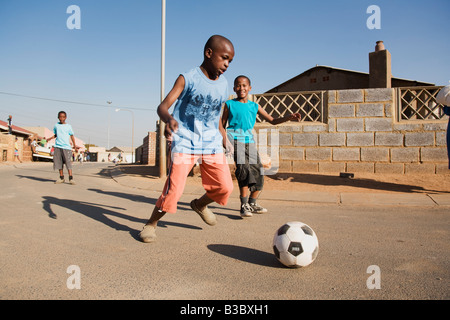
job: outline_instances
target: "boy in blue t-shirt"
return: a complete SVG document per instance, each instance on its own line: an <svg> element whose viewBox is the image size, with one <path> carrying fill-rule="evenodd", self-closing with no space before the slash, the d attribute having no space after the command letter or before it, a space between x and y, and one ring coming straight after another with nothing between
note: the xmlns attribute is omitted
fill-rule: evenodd
<svg viewBox="0 0 450 320"><path fill-rule="evenodd" d="M157 222L168 212L175 213L177 209L177 204L183 192L188 175L196 161L200 161L202 184L206 192L202 197L191 201L190 206L208 225L216 225L216 217L206 205L215 202L222 205L226 204L233 188L231 176L223 151L224 132L220 118L221 109L228 97L228 83L222 75L227 69L234 56L234 47L230 40L222 36L214 35L205 43L203 64L178 77L172 89L158 107L157 111L161 120L166 123L165 137L172 140L171 147L171 159L168 176L162 193L156 203L150 218L139 235L141 241L148 243L156 241L156 232ZM169 108L175 103L173 114L169 113Z"/></svg>
<svg viewBox="0 0 450 320"><path fill-rule="evenodd" d="M255 102L248 100L248 95L251 90L251 81L247 76L241 75L234 80L234 90L237 95L237 99L227 100L222 117L222 126L227 129L227 133L228 137L233 144L234 152L234 159L236 166L235 175L239 185L241 205L240 212L241 217L251 217L253 213L264 213L268 210L258 205L256 201L263 187L264 181L261 170L262 166L256 147L252 132L258 114L264 119L273 125L279 124L288 121L300 121L301 116L298 112L285 117L275 119L271 116ZM250 198L248 193L250 190Z"/></svg>
<svg viewBox="0 0 450 320"><path fill-rule="evenodd" d="M66 164L69 176L69 183L74 185L72 170L72 147L70 143L70 139L72 141L73 147L76 150L80 148L76 145L74 134L71 125L66 123L67 115L65 111L59 111L58 116L59 122L55 124L53 131L54 131L54 135L47 140L49 141L56 138L53 157L54 167L55 170L59 170L60 179L54 182L57 184L65 182L63 170L64 164Z"/></svg>

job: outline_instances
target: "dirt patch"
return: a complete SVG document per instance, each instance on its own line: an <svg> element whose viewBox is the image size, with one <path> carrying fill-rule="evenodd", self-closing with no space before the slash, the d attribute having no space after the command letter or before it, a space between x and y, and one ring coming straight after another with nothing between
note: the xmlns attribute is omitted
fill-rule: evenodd
<svg viewBox="0 0 450 320"><path fill-rule="evenodd" d="M265 176L264 190L283 190L313 192L315 191L328 192L345 192L360 193L369 192L374 193L378 192L391 193L401 192L404 193L450 193L450 169L448 174L422 175L369 174L365 173L355 173L354 178L344 178L340 177L339 173L329 173L325 174L313 173L278 173L275 175ZM159 179L159 168L154 166L136 165L120 165L119 167L122 172L131 176L142 177L153 179ZM187 184L201 184L201 177L198 170L194 170L191 174L188 180Z"/></svg>

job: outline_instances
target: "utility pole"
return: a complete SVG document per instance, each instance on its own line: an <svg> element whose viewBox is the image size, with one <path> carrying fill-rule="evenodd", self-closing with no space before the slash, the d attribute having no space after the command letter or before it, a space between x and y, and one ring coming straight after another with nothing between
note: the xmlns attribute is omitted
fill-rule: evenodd
<svg viewBox="0 0 450 320"><path fill-rule="evenodd" d="M164 89L165 75L165 40L166 8L166 0L162 0L161 25L161 89L160 102L162 102L164 98L164 94L165 88ZM159 174L160 178L166 178L166 141L164 135L165 124L160 118L159 123Z"/></svg>

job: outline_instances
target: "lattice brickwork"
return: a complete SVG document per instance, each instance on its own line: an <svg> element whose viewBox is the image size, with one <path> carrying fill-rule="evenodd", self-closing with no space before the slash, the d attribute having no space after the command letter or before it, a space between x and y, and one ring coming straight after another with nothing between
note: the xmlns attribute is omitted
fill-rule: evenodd
<svg viewBox="0 0 450 320"><path fill-rule="evenodd" d="M324 115L323 111L324 107L324 91L316 91L314 92L301 92L281 93L259 94L253 95L253 101L257 103L270 115L275 118L287 116L292 113L301 113L301 121L320 122L324 122ZM257 118L257 122L261 122L263 121L258 114Z"/></svg>
<svg viewBox="0 0 450 320"><path fill-rule="evenodd" d="M436 102L436 97L442 86L437 86L431 87L419 87L397 88L397 93L398 121L413 120L438 120L444 117L442 106Z"/></svg>

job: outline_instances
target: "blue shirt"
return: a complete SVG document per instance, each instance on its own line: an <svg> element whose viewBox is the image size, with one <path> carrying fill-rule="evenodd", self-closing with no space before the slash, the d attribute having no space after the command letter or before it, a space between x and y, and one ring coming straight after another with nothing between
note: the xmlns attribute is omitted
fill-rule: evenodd
<svg viewBox="0 0 450 320"><path fill-rule="evenodd" d="M215 82L206 77L198 66L187 73L182 74L185 80L185 86L175 105L173 113L173 117L179 124L178 131L173 134L172 152L176 153L199 154L210 154L223 153L223 138L219 130L219 124L222 106L228 97L228 81L221 75Z"/></svg>
<svg viewBox="0 0 450 320"><path fill-rule="evenodd" d="M226 102L228 109L228 119L227 134L230 140L238 140L239 142L250 143L254 143L252 131L255 124L258 110L258 104L252 101L248 101L247 103L243 103L236 100L230 100Z"/></svg>
<svg viewBox="0 0 450 320"><path fill-rule="evenodd" d="M67 149L71 150L73 148L70 144L70 136L74 135L71 125L66 123L66 124L57 123L54 127L54 132L56 136L55 147L57 147L63 149Z"/></svg>

